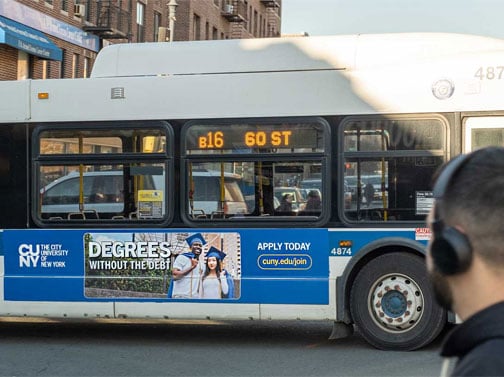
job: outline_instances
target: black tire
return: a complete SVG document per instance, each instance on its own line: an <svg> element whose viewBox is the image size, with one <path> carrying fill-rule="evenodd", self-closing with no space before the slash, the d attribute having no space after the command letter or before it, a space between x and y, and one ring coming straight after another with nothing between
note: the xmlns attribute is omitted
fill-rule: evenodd
<svg viewBox="0 0 504 377"><path fill-rule="evenodd" d="M430 343L439 335L446 323L446 311L436 303L428 279L424 258L405 252L384 254L372 260L363 267L357 275L351 291L350 302L350 309L353 320L362 336L372 345L379 349L407 351L418 349Z"/></svg>

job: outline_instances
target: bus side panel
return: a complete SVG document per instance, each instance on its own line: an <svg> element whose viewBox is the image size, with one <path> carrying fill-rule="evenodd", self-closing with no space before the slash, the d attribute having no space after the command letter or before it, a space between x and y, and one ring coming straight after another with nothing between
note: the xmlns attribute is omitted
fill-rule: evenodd
<svg viewBox="0 0 504 377"><path fill-rule="evenodd" d="M2 99L0 102L0 119L4 122L21 122L30 119L30 111L29 100L30 102L29 92L32 81L30 80L19 80L17 81L2 81L2 85L0 85L0 98Z"/></svg>
<svg viewBox="0 0 504 377"><path fill-rule="evenodd" d="M185 239L192 235L186 230L171 230L167 232L139 229L105 230L3 230L3 250L5 258L4 299L10 301L182 301L178 299L171 299L168 294L171 281L171 266L176 257L188 251ZM226 303L329 305L328 229L246 229L238 230L200 231L206 241L205 252L210 246L217 247L226 253L223 265L229 275L230 293L222 298ZM183 301L194 301L209 300L196 297ZM204 263L203 256L199 262Z"/></svg>

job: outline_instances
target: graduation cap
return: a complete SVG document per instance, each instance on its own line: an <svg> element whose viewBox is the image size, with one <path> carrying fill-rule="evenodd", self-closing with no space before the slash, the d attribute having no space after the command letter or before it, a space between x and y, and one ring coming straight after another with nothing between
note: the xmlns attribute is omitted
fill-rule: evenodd
<svg viewBox="0 0 504 377"><path fill-rule="evenodd" d="M217 260L222 261L226 256L227 255L223 252L212 246L208 251L206 254L206 258L213 257L215 257Z"/></svg>
<svg viewBox="0 0 504 377"><path fill-rule="evenodd" d="M205 246L206 242L201 233L196 233L191 236L186 238L186 241L189 246L191 246L194 244L192 243L198 242Z"/></svg>

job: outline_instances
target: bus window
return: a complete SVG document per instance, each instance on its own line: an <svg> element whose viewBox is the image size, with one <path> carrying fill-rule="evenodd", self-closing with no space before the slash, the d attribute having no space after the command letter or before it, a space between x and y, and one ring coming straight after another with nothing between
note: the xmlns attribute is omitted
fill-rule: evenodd
<svg viewBox="0 0 504 377"><path fill-rule="evenodd" d="M222 124L206 124L190 123L185 128L186 162L186 215L188 219L215 220L218 213L222 219L230 218L234 221L256 219L270 220L288 215L292 221L308 221L328 213L323 208L329 209L328 198L323 195L324 187L328 186L326 155L329 149L325 143L330 139L325 125L317 121L303 123L287 122L250 124L246 123ZM314 179L318 181L316 189L322 201L320 207L308 212L304 211L309 192L301 185ZM280 210L281 198L288 193L293 197L288 210Z"/></svg>
<svg viewBox="0 0 504 377"><path fill-rule="evenodd" d="M157 221L165 220L169 212L167 208L167 188L165 183L168 175L168 160L166 145L166 131L162 128L111 127L79 126L72 125L64 128L41 127L38 133L34 163L37 179L34 216L36 221L43 223L60 223L80 221L91 221L97 224L106 222L150 220Z"/></svg>
<svg viewBox="0 0 504 377"><path fill-rule="evenodd" d="M479 117L469 117L464 120L463 136L465 140L464 143L464 152L468 153L479 148L490 146L504 146L504 117L500 116L481 116Z"/></svg>
<svg viewBox="0 0 504 377"><path fill-rule="evenodd" d="M377 119L365 117L346 121L343 128L344 148L344 178L351 192L351 203L345 210L345 217L350 221L422 221L430 208L425 206L425 198L431 195L431 178L438 167L444 162L447 127L441 119L424 118L406 119Z"/></svg>

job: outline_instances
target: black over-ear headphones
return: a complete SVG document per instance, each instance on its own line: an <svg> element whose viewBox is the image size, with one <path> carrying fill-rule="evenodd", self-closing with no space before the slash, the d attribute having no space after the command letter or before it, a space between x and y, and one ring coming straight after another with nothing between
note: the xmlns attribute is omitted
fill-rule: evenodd
<svg viewBox="0 0 504 377"><path fill-rule="evenodd" d="M430 252L434 264L441 273L447 275L452 275L464 272L469 268L472 260L472 247L469 240L466 235L462 233L454 227L446 227L439 209L439 204L443 199L450 184L453 178L471 158L472 154L467 155L460 155L448 163L442 171L435 184L433 190L433 195L435 200L432 226L433 232L433 239L430 246Z"/></svg>

